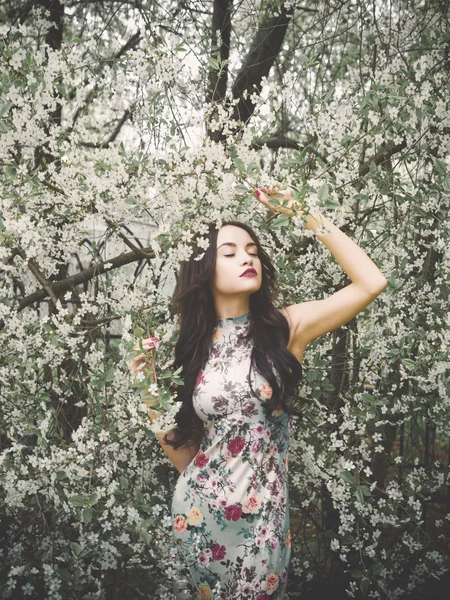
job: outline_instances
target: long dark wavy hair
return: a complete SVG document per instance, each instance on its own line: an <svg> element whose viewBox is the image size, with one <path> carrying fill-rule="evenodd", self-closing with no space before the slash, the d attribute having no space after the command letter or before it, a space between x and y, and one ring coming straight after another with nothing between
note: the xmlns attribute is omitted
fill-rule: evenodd
<svg viewBox="0 0 450 600"><path fill-rule="evenodd" d="M171 433L172 439L163 438L163 442L176 449L200 443L203 434L204 423L195 412L192 397L198 373L208 358L211 349L213 332L217 324L217 319L211 286L215 268L218 230L215 224L209 224L209 247L205 250L197 245L197 238L192 242L193 252L189 260L182 262L174 294L171 303L179 318L180 330L175 349L174 368L183 367L181 375L185 384L177 387L177 398L182 404L175 418L177 426ZM292 353L286 349L289 339L289 326L285 316L273 305L278 293L275 269L251 227L239 221L224 221L221 226L232 225L241 228L248 232L257 247L258 256L262 265L262 283L259 290L250 295L250 324L245 337L253 339L250 370L254 366L271 386L273 391L270 399L264 400L251 388L252 392L267 410L269 420L271 411L279 405L289 414L301 417L302 413L293 406L297 388L302 376L302 366ZM280 387L268 359L278 371L282 383ZM205 251L201 260L193 260Z"/></svg>

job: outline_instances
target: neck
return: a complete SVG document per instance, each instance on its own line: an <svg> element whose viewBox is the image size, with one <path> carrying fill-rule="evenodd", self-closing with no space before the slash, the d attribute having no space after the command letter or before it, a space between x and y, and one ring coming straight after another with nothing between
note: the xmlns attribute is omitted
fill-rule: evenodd
<svg viewBox="0 0 450 600"><path fill-rule="evenodd" d="M227 302L226 304L220 305L215 305L216 315L219 318L233 318L238 317L250 311L249 302L245 303L239 302L233 303Z"/></svg>

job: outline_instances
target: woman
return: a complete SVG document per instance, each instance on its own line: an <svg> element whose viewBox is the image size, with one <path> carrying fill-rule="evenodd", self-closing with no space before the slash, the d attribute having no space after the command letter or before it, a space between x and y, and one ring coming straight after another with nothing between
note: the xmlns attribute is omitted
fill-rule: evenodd
<svg viewBox="0 0 450 600"><path fill-rule="evenodd" d="M180 549L180 557L192 586L189 598L234 600L238 599L277 600L284 596L291 551L289 522L288 455L292 415L302 415L293 406L292 400L301 377L301 361L306 346L310 341L347 323L375 299L387 285L387 280L372 261L352 240L320 214L307 216L306 227L315 232L320 224L326 226L330 233L317 236L328 248L353 282L324 300L299 303L279 309L275 308L275 270L251 228L237 221L228 221L218 231L213 224L209 231L210 245L201 261L193 259L203 251L197 246L190 260L182 264L174 301L180 317L180 333L175 350L175 367L183 366L184 385L177 394L183 405L176 417L177 428L157 437L180 474L176 483L171 507L174 538ZM259 187L254 195L271 210L276 210L269 202L272 193L281 194L286 206L282 211L292 213L293 200L289 191ZM145 359L144 353L135 360L132 369L137 370ZM153 348L153 339L143 340L144 349Z"/></svg>

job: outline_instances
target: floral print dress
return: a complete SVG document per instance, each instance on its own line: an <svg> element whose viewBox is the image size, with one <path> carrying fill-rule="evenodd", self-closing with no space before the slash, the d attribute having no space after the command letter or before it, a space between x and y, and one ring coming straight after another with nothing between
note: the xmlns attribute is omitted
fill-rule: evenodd
<svg viewBox="0 0 450 600"><path fill-rule="evenodd" d="M178 549L178 557L190 586L189 600L278 600L284 597L291 551L288 485L288 455L291 418L281 409L274 409L271 423L259 399L252 394L249 383L249 372L252 342L244 339L250 320L250 311L238 317L218 319L209 356L198 375L193 394L194 409L204 423L204 431L199 451L177 479L171 506L174 540ZM253 368L250 382L261 399L271 398L272 388ZM279 375L272 366L279 382Z"/></svg>

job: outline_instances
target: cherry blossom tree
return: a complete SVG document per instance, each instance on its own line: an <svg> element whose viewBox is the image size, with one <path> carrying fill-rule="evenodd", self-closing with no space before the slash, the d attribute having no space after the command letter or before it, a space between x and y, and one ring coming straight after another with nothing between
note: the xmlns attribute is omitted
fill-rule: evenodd
<svg viewBox="0 0 450 600"><path fill-rule="evenodd" d="M167 597L178 574L174 564L169 505L176 474L158 444L142 398L152 382L147 378L136 385L127 367L133 345L150 332L158 334L157 391L163 424L170 424L177 409L176 388L183 378L171 368L178 321L168 307L179 263L190 257L194 236L207 248L206 224L236 217L253 226L278 267L282 305L321 298L351 283L345 273L299 218L268 214L252 195L256 185L283 181L297 200L324 214L362 246L390 281L387 290L355 320L309 344L304 356L301 395L307 399L303 421L294 427L289 461L292 551L288 596L294 599L329 583L351 597L398 598L448 570L450 513L446 504L450 403L449 336L450 230L448 6L442 2L282 1L142 2L43 0L0 3L0 270L0 387L1 595L6 598L106 598Z"/></svg>

